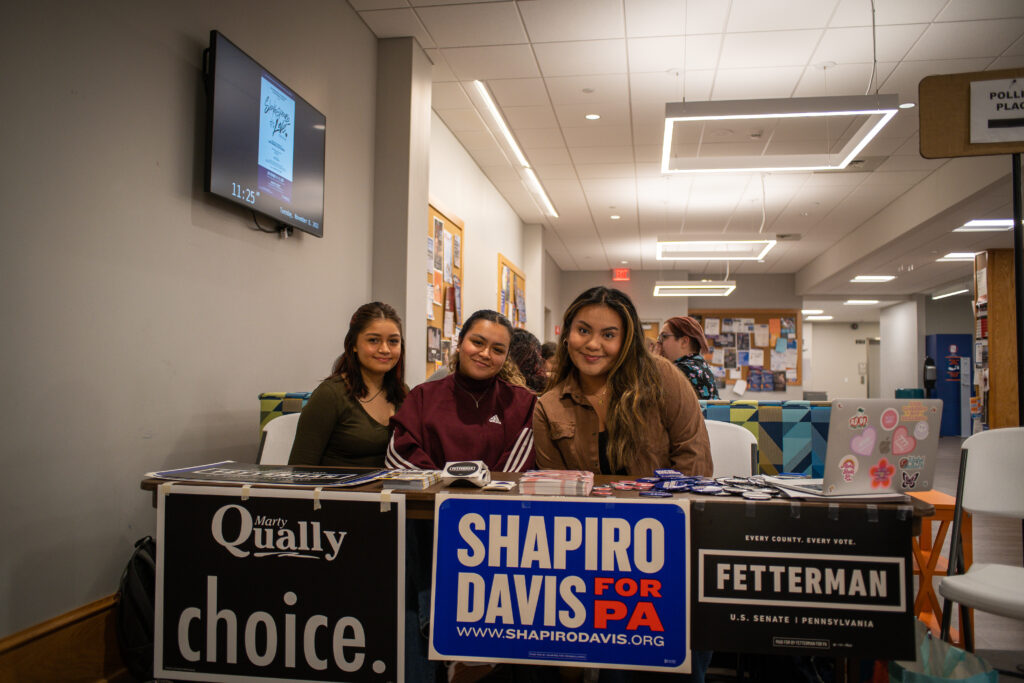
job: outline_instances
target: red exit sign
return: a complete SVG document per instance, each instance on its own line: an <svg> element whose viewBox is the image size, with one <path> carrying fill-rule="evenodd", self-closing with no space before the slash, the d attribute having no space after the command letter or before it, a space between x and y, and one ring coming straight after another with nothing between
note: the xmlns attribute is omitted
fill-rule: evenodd
<svg viewBox="0 0 1024 683"><path fill-rule="evenodd" d="M612 271L612 281L618 282L630 280L630 268L613 268Z"/></svg>

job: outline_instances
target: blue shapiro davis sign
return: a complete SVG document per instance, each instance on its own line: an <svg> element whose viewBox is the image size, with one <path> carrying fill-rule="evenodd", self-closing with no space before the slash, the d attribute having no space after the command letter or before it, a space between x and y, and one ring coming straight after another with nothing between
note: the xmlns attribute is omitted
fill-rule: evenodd
<svg viewBox="0 0 1024 683"><path fill-rule="evenodd" d="M468 495L438 495L435 502L434 579L431 628L431 658L470 661L500 661L689 672L688 586L689 504L687 500L587 499Z"/></svg>

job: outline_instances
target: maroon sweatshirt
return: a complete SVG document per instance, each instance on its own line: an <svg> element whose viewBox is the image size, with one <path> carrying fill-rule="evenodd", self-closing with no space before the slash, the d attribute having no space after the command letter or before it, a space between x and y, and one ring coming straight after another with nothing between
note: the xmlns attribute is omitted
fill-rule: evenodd
<svg viewBox="0 0 1024 683"><path fill-rule="evenodd" d="M400 409L391 419L393 433L386 455L385 466L395 469L441 469L446 462L483 460L492 471L520 472L533 468L535 460L533 445L532 418L536 397L525 388L515 386L497 378L481 381L472 380L455 372L438 381L417 385L404 400Z"/></svg>

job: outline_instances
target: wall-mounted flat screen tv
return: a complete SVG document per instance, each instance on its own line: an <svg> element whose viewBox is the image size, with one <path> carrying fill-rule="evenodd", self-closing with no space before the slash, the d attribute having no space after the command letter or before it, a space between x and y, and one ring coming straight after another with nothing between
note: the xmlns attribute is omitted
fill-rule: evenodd
<svg viewBox="0 0 1024 683"><path fill-rule="evenodd" d="M326 117L221 34L213 30L205 64L208 96L208 124L205 190L268 217L279 227L290 226L319 237L323 237L323 212Z"/></svg>

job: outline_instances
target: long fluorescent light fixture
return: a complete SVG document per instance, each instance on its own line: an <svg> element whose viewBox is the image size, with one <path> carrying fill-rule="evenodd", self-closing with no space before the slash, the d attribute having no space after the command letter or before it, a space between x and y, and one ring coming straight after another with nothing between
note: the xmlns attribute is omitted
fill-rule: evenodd
<svg viewBox="0 0 1024 683"><path fill-rule="evenodd" d="M933 300L938 300L946 298L952 296L967 293L969 292L969 289L965 288L941 294L934 295L930 298Z"/></svg>
<svg viewBox="0 0 1024 683"><path fill-rule="evenodd" d="M656 260L748 260L761 261L764 257L776 244L776 240L680 240L669 237L658 238L656 256Z"/></svg>
<svg viewBox="0 0 1024 683"><path fill-rule="evenodd" d="M807 315L819 315L824 313L823 309L802 309L800 314Z"/></svg>
<svg viewBox="0 0 1024 683"><path fill-rule="evenodd" d="M833 315L810 315L805 318L806 321L828 321L833 319Z"/></svg>
<svg viewBox="0 0 1024 683"><path fill-rule="evenodd" d="M977 219L969 221L963 225L954 229L953 232L990 232L1011 230L1013 227L1013 219Z"/></svg>
<svg viewBox="0 0 1024 683"><path fill-rule="evenodd" d="M976 255L974 252L951 252L935 260L938 262L973 262Z"/></svg>
<svg viewBox="0 0 1024 683"><path fill-rule="evenodd" d="M654 288L653 296L658 297L676 296L680 297L697 296L727 296L735 290L736 286L735 281L698 281L657 281Z"/></svg>
<svg viewBox="0 0 1024 683"><path fill-rule="evenodd" d="M878 133L898 111L898 95L865 95L698 102L675 102L666 104L662 167L662 173L806 171L845 168ZM768 153L774 143L771 132L781 119L814 117L835 117L840 120L829 129L848 131L841 139L821 138L823 153L778 154ZM769 133L752 140L744 136L742 143L760 147L745 155L716 154L714 142L701 142L695 155L684 155L680 153L684 145L695 139L706 140L714 122L739 122L759 121L758 125ZM734 139L721 141L731 146L739 144ZM833 143L843 145L834 152L830 149ZM674 141L676 132L684 142ZM801 140L803 144L817 140Z"/></svg>
<svg viewBox="0 0 1024 683"><path fill-rule="evenodd" d="M845 300L844 305L874 305L879 303L879 300L869 299L850 299L846 301Z"/></svg>
<svg viewBox="0 0 1024 683"><path fill-rule="evenodd" d="M892 275L858 275L849 281L855 283L877 283L888 282L896 278Z"/></svg>
<svg viewBox="0 0 1024 683"><path fill-rule="evenodd" d="M557 219L558 214L521 149L517 143L502 115L484 83L476 79L473 83L481 99L484 103L506 143L520 164L531 190L539 197L548 215Z"/></svg>

